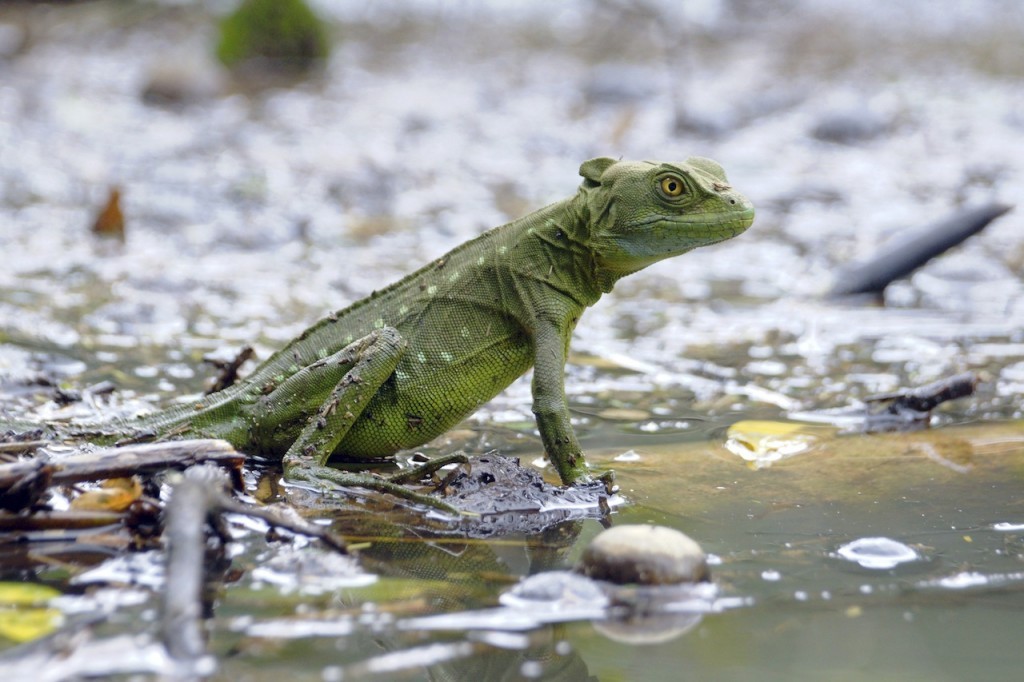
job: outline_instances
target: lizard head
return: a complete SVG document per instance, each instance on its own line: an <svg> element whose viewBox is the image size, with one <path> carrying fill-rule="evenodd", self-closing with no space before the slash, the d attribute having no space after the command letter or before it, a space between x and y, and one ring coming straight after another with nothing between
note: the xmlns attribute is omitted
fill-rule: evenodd
<svg viewBox="0 0 1024 682"><path fill-rule="evenodd" d="M629 274L660 260L737 236L753 224L754 212L751 202L731 187L721 166L712 160L700 157L691 157L681 162L631 162L602 158L593 159L581 164L580 173L584 180L581 188L590 218L590 243L600 267L613 277Z"/></svg>

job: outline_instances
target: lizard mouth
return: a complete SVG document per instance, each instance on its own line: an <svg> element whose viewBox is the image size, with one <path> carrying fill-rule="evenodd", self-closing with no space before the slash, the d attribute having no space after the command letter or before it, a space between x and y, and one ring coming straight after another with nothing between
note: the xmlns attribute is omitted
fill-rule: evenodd
<svg viewBox="0 0 1024 682"><path fill-rule="evenodd" d="M660 215L635 223L634 227L651 227L660 224L667 224L677 229L687 229L694 232L703 231L709 232L726 231L736 235L740 234L752 225L755 215L754 207L747 207L742 209L725 213L700 213L692 214Z"/></svg>
<svg viewBox="0 0 1024 682"><path fill-rule="evenodd" d="M659 215L634 224L633 229L649 230L652 237L670 239L674 237L704 243L705 239L719 241L737 236L745 231L753 224L755 213L752 206L744 209L723 214L703 214Z"/></svg>
<svg viewBox="0 0 1024 682"><path fill-rule="evenodd" d="M662 215L654 216L630 225L628 233L620 235L616 240L624 251L633 257L649 262L684 253L699 247L715 244L738 236L752 225L754 218L754 209L748 205L742 209L722 214L705 214Z"/></svg>

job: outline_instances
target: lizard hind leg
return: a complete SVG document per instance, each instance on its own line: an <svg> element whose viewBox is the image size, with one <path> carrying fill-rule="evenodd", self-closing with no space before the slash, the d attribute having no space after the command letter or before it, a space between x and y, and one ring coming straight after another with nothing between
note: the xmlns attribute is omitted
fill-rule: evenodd
<svg viewBox="0 0 1024 682"><path fill-rule="evenodd" d="M418 476L453 462L467 461L461 452L433 461L411 472L402 472L391 479L364 473L346 472L326 466L326 462L382 385L394 371L407 346L396 329L385 327L357 340L338 352L306 367L290 377L267 396L259 409L263 421L278 425L290 419L306 419L299 434L291 444L283 457L285 479L291 482L310 484L321 489L359 487L386 493L453 513L453 508L433 498L413 492L399 484L414 474ZM320 399L333 381L333 386L318 405L308 401Z"/></svg>
<svg viewBox="0 0 1024 682"><path fill-rule="evenodd" d="M259 429L266 433L277 430L282 432L271 439L276 440L294 428L298 429L283 457L286 478L310 479L307 475L295 476L302 469L313 467L322 468L384 383L392 375L407 346L397 330L386 327L374 331L333 354L304 367L284 381L254 406L254 417Z"/></svg>

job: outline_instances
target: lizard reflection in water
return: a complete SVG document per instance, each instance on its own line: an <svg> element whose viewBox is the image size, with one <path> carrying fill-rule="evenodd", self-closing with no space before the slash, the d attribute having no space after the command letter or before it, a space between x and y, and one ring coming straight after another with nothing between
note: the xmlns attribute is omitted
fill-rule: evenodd
<svg viewBox="0 0 1024 682"><path fill-rule="evenodd" d="M386 288L319 321L257 367L247 379L193 403L134 418L94 424L50 424L54 437L77 437L102 442L180 437L224 438L242 452L282 458L286 479L321 486L367 486L409 497L409 491L382 478L327 467L328 459L381 458L424 444L452 427L533 367L532 406L546 453L566 485L593 480L570 422L563 382L570 337L581 315L621 278L658 261L736 236L751 226L755 212L750 202L731 187L721 166L707 158L691 157L681 162L630 162L598 157L581 164L582 184L575 195L478 236Z"/></svg>

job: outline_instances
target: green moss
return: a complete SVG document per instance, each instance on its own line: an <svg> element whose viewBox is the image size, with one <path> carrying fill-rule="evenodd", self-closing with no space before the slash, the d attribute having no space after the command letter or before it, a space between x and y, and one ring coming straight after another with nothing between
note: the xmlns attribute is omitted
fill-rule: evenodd
<svg viewBox="0 0 1024 682"><path fill-rule="evenodd" d="M327 58L330 47L328 33L323 22L303 0L244 0L238 8L221 22L217 56L225 65L232 67L254 62L262 62L267 68L299 71L305 71Z"/></svg>

